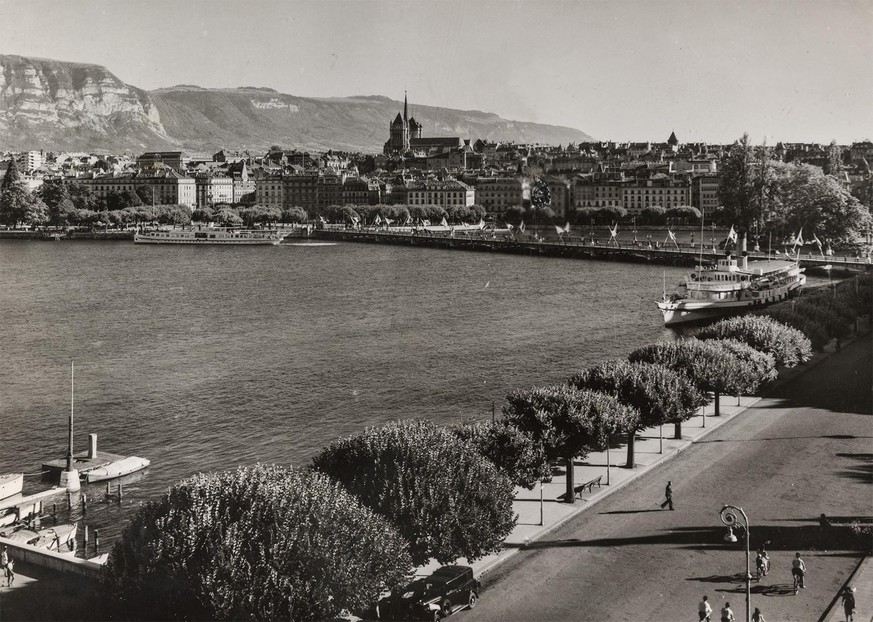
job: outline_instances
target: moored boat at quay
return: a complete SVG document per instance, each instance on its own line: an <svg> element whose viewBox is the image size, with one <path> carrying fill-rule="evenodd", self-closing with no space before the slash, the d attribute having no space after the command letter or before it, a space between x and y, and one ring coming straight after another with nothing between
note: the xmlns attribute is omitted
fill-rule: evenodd
<svg viewBox="0 0 873 622"><path fill-rule="evenodd" d="M728 254L714 266L698 266L696 271L691 273L676 293L657 303L663 314L665 326L719 317L778 302L800 291L807 278L796 260L772 259L749 261L745 255L739 261Z"/></svg>
<svg viewBox="0 0 873 622"><path fill-rule="evenodd" d="M286 235L274 229L244 229L228 227L193 226L180 228L164 228L154 229L137 232L134 236L134 243L165 244L201 244L224 245L279 245Z"/></svg>

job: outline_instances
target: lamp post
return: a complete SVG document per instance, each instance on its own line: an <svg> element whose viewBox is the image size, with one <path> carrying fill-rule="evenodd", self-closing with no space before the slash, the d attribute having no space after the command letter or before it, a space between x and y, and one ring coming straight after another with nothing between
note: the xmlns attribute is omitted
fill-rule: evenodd
<svg viewBox="0 0 873 622"><path fill-rule="evenodd" d="M733 533L733 526L737 524L745 529L746 581L746 622L751 622L750 584L751 580L750 567L750 553L749 549L750 537L750 527L748 518L743 509L732 505L724 505L719 514L721 522L728 527L728 532L724 539L727 542L735 543L738 539Z"/></svg>

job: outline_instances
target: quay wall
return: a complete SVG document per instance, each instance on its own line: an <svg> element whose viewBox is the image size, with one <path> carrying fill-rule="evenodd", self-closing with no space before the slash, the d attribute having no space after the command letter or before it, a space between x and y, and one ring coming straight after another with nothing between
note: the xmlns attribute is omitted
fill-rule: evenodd
<svg viewBox="0 0 873 622"><path fill-rule="evenodd" d="M613 244L552 240L518 240L506 235L492 238L475 231L469 235L457 234L454 238L443 233L425 234L411 234L406 232L346 230L342 229L315 229L311 237L325 240L415 246L469 251L490 252L566 258L607 260L680 266L695 266L701 258L700 248L649 248L641 244L633 245L625 241ZM869 259L846 257L801 257L801 266L821 266L828 265L871 270ZM704 260L713 262L724 255L724 251L703 250L702 256ZM767 258L766 253L750 253L750 259Z"/></svg>
<svg viewBox="0 0 873 622"><path fill-rule="evenodd" d="M99 563L62 554L56 552L17 543L0 536L0 547L7 545L10 557L16 562L22 562L58 572L68 573L94 580L99 580L103 566Z"/></svg>

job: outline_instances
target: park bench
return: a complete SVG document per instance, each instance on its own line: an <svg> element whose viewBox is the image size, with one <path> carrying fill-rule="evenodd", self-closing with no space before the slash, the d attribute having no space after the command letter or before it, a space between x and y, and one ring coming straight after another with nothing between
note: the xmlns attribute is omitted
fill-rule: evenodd
<svg viewBox="0 0 873 622"><path fill-rule="evenodd" d="M581 499L583 494L586 490L590 493L593 492L593 486L596 485L600 488L601 484L602 475L596 478L589 481L578 486L574 487L574 495Z"/></svg>

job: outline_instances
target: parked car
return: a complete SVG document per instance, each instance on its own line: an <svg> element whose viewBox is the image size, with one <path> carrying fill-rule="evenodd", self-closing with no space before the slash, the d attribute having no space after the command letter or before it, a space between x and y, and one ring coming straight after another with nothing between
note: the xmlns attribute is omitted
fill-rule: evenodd
<svg viewBox="0 0 873 622"><path fill-rule="evenodd" d="M376 610L378 618L382 620L418 620L437 621L466 607L473 608L476 604L481 586L480 582L474 578L472 568L468 566L448 565L440 568L428 577L416 580L403 589L392 593L378 602Z"/></svg>

